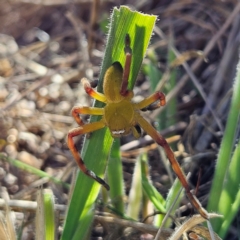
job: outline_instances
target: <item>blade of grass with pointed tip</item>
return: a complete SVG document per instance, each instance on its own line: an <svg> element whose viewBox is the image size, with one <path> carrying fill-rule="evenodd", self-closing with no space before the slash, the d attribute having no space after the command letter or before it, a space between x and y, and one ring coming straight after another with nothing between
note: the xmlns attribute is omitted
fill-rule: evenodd
<svg viewBox="0 0 240 240"><path fill-rule="evenodd" d="M131 67L131 71L128 88L133 88L135 82L142 63L152 32L156 20L156 16L143 14L135 11L131 11L128 7L121 6L120 9L114 8L112 13L109 31L105 53L100 73L98 91L102 92L102 85L104 74L114 61L119 61L122 65L125 59L124 48L124 40L127 33L130 35L131 41L131 45L133 52L133 61ZM87 216L93 211L94 204L100 189L100 185L80 172L78 175L75 186L69 206L67 215L64 226L63 233L61 238L62 240L69 239L76 240L80 239L79 236L83 236L83 233L90 230L91 222ZM103 177L107 163L107 160L112 142L109 130L103 129L93 133L89 139L85 139L82 152L82 156L88 168L94 171L98 176ZM103 104L96 101L94 105L96 107L103 107ZM97 121L99 118L95 117L91 117L90 121Z"/></svg>

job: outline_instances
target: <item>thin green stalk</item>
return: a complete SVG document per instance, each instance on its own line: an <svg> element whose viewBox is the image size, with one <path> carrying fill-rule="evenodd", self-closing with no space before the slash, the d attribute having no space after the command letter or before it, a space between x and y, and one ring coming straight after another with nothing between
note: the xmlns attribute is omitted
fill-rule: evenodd
<svg viewBox="0 0 240 240"><path fill-rule="evenodd" d="M230 211L225 215L224 220L218 233L221 238L224 239L227 233L232 222L236 216L239 211L240 207L240 188L239 188L234 201L231 205Z"/></svg>
<svg viewBox="0 0 240 240"><path fill-rule="evenodd" d="M234 143L235 145L235 136L238 125L239 126L240 104L239 106L240 100L240 60L237 67L237 73L235 81L233 85L233 94L229 113L225 131L223 137L219 152L213 181L210 193L208 205L207 207L208 211L213 212L218 211L219 202L223 187L224 182L232 154ZM218 224L215 223L219 221L213 221L213 226L215 231Z"/></svg>
<svg viewBox="0 0 240 240"><path fill-rule="evenodd" d="M155 187L153 185L149 179L148 178L148 173L146 172L147 166L147 158L146 154L143 154L141 160L142 181L142 187L145 194L151 201L156 209L156 210L164 213L166 212L165 205L166 204L165 200Z"/></svg>
<svg viewBox="0 0 240 240"><path fill-rule="evenodd" d="M54 200L55 198L53 194L52 190L48 189L39 189L37 193L37 205L38 203L36 214L36 240L44 240L42 239L49 240L53 240L57 239L56 235L55 218Z"/></svg>
<svg viewBox="0 0 240 240"><path fill-rule="evenodd" d="M181 191L180 195L179 193L182 187L182 185L178 178L176 178L168 194L166 201L166 209L167 213L170 209L171 211L170 215L175 215L176 210L178 209L181 201L184 195L184 191ZM170 227L170 226L172 223L172 219L168 218L164 227ZM177 197L177 201L176 199ZM174 203L174 207L173 205Z"/></svg>
<svg viewBox="0 0 240 240"><path fill-rule="evenodd" d="M0 159L1 159L8 162L12 165L27 172L28 172L43 178L45 177L57 184L60 184L66 188L69 189L70 185L50 175L45 172L38 169L27 164L22 162L22 161L8 157L1 153L0 154Z"/></svg>
<svg viewBox="0 0 240 240"><path fill-rule="evenodd" d="M129 193L128 202L127 212L127 216L136 220L138 220L140 212L142 200L142 186L141 181L142 177L141 168L141 161L140 157L138 157L135 164L132 180L131 188Z"/></svg>
<svg viewBox="0 0 240 240"><path fill-rule="evenodd" d="M111 200L112 200L112 204L116 211L121 214L124 214L124 204L123 197L124 199L123 175L121 158L120 153L120 139L115 139L112 146L111 151L111 152L108 163L108 181L110 188L110 192L109 192Z"/></svg>
<svg viewBox="0 0 240 240"><path fill-rule="evenodd" d="M225 184L224 183L224 188L221 195L219 203L218 212L224 215L224 218L221 218L219 222L218 231L221 238L224 238L231 223L238 212L239 211L240 203L240 176L239 172L240 168L240 142L239 142L234 152L231 162L229 166L228 172Z"/></svg>
<svg viewBox="0 0 240 240"><path fill-rule="evenodd" d="M45 224L46 240L52 240L56 239L55 232L55 226L54 201L54 196L52 191L48 189L45 189L43 193L43 202L44 208Z"/></svg>

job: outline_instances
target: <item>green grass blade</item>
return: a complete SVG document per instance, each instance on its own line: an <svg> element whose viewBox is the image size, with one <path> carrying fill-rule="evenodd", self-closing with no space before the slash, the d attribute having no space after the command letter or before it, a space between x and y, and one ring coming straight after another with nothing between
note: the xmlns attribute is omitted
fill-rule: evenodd
<svg viewBox="0 0 240 240"><path fill-rule="evenodd" d="M237 196L236 194L235 199L231 206L231 208L230 210L225 217L225 220L224 220L218 233L221 238L224 239L228 231L230 226L236 215L239 211L240 207L240 189L238 189Z"/></svg>
<svg viewBox="0 0 240 240"><path fill-rule="evenodd" d="M142 189L141 180L142 176L141 171L141 161L140 157L138 157L135 164L132 180L131 188L129 193L128 202L127 212L127 216L136 220L138 220L141 207L142 199Z"/></svg>
<svg viewBox="0 0 240 240"><path fill-rule="evenodd" d="M108 181L110 188L110 192L109 192L112 203L113 206L118 213L122 215L124 214L124 202L123 200L124 196L123 175L121 158L120 153L120 139L115 139L112 146L111 151L110 157L108 163Z"/></svg>
<svg viewBox="0 0 240 240"><path fill-rule="evenodd" d="M147 15L132 11L126 7L120 7L120 9L114 8L111 20L105 53L99 78L99 82L98 91L102 92L102 83L104 75L107 69L115 61L119 61L122 65L125 59L124 50L124 41L126 33L130 34L131 42L131 46L133 50L133 64L132 64L129 84L128 88L133 88L137 75L140 69L141 64L151 36L156 17L152 15ZM76 239L84 239L82 235L87 236L85 232L90 230L91 222L91 215L100 187L100 185L80 172L78 175L65 222L61 240ZM82 152L82 156L88 168L95 172L98 176L103 177L104 175L108 157L112 142L112 139L108 130L103 129L93 133L90 139L85 140ZM96 107L103 107L102 103L97 102L93 105ZM91 117L90 121L97 121L98 117Z"/></svg>
<svg viewBox="0 0 240 240"><path fill-rule="evenodd" d="M181 201L184 195L184 192L182 191L179 196L179 191L181 191L182 185L179 179L177 178L176 178L168 194L166 201L166 210L167 212L171 209L170 215L174 216L176 211L179 207ZM172 223L172 219L168 218L168 219L164 227L170 227L170 226ZM178 196L178 198L176 202L175 201ZM172 207L173 203L175 205Z"/></svg>
<svg viewBox="0 0 240 240"><path fill-rule="evenodd" d="M141 213L142 218L145 223L150 223L151 225L151 218L148 217L154 212L154 206L148 195L147 195L143 189L143 177L145 182L146 181L150 183L149 165L148 164L147 158L147 154L145 151L142 155L141 153L141 173L142 177L141 181L142 187L142 215Z"/></svg>
<svg viewBox="0 0 240 240"><path fill-rule="evenodd" d="M37 193L37 203L38 205L36 213L36 240L52 240L57 239L55 235L55 222L54 201L54 196L51 190L49 189L44 190L40 189L39 189Z"/></svg>
<svg viewBox="0 0 240 240"><path fill-rule="evenodd" d="M36 212L35 227L36 228L35 232L36 236L35 239L37 240L41 240L46 239L45 228L45 223L43 201L43 190L41 189L40 188L37 192L37 208Z"/></svg>
<svg viewBox="0 0 240 240"><path fill-rule="evenodd" d="M240 142L239 142L235 150L230 164L226 182L224 186L224 188L220 198L218 211L219 213L225 215L223 216L225 217L220 219L221 226L219 229L219 235L223 240L225 236L231 223L238 212L239 211L240 203L240 176L239 172L240 168Z"/></svg>
<svg viewBox="0 0 240 240"><path fill-rule="evenodd" d="M233 86L233 93L230 110L228 116L226 127L220 148L218 157L213 181L210 193L209 200L207 208L210 212L214 211L218 211L218 207L220 198L223 188L224 181L226 176L226 174L231 157L233 148L235 141L235 136L237 128L239 125L240 107L239 109L240 97L240 60L237 67L237 73L234 85ZM218 221L213 221L213 226L215 231L217 230L215 228Z"/></svg>
<svg viewBox="0 0 240 240"><path fill-rule="evenodd" d="M47 189L49 190L44 190L43 195L44 212L45 220L45 228L46 240L52 240L56 239L55 234L55 222L54 205L54 196L51 190Z"/></svg>
<svg viewBox="0 0 240 240"><path fill-rule="evenodd" d="M106 55L111 55L111 58L107 59L103 63L102 68L105 69L110 66L113 62L118 61L124 66L125 60L125 54L123 50L125 45L125 37L127 33L130 35L131 40L132 56L133 54L129 79L129 83L128 88L133 89L135 82L142 64L142 61L145 55L152 33L154 25L156 20L156 16L152 15L143 14L139 12L135 11L131 11L128 7L123 6L119 8L121 9L114 8L113 15L111 19L112 23L111 22L110 30L107 43Z"/></svg>
<svg viewBox="0 0 240 240"><path fill-rule="evenodd" d="M90 230L90 226L87 226L87 223L91 224L91 220L89 218L89 213L91 216L92 209L96 199L99 192L100 186L99 184L83 174L82 172L79 172L76 182L71 201L70 203L62 237L63 240L68 239L85 239L79 237L85 235L87 230ZM99 131L98 131L91 135L91 140L87 139L85 142L84 147L82 153L83 159L88 159L86 162L87 167L95 172L98 176L103 177L110 148L112 143L112 139L109 132L104 129Z"/></svg>
<svg viewBox="0 0 240 240"><path fill-rule="evenodd" d="M146 171L147 167L148 169L147 162L147 158L146 154L144 154L141 159L142 180L142 186L143 190L146 195L151 201L156 209L156 210L164 213L166 212L165 205L166 204L165 200L155 187L152 184L149 180Z"/></svg>
<svg viewBox="0 0 240 240"><path fill-rule="evenodd" d="M45 177L57 184L60 184L66 188L69 189L70 185L50 175L45 172L38 169L27 164L22 162L22 161L8 157L1 153L0 154L0 159L1 159L8 162L12 165L18 168L33 174L40 177L44 178Z"/></svg>
<svg viewBox="0 0 240 240"><path fill-rule="evenodd" d="M147 53L147 57L149 61L147 61L147 63L143 65L143 72L148 78L150 82L150 88L151 92L154 92L156 88L156 87L161 79L163 75L163 74L158 67L158 59L156 51L152 49L149 49Z"/></svg>
<svg viewBox="0 0 240 240"><path fill-rule="evenodd" d="M93 211L89 211L85 213L81 220L79 224L78 223L78 227L74 232L74 236L71 238L74 240L85 240L90 239L90 232L91 226L93 221L94 213Z"/></svg>

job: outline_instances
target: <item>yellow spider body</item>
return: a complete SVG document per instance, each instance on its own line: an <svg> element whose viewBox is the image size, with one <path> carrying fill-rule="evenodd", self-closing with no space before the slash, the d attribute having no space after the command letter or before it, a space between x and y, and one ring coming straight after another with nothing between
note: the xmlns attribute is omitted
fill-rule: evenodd
<svg viewBox="0 0 240 240"><path fill-rule="evenodd" d="M117 103L123 100L129 100L133 97L133 93L128 95L129 96L124 96L120 94L122 83L123 73L123 69L120 63L118 62L114 62L107 70L104 77L103 86L103 91L106 98L107 103Z"/></svg>
<svg viewBox="0 0 240 240"><path fill-rule="evenodd" d="M143 110L153 110L161 106L165 105L165 95L161 92L156 92L138 103L132 102L133 95L133 91L127 89L132 54L130 46L130 39L127 34L125 41L125 50L126 58L124 70L119 62L114 62L107 70L104 77L103 88L104 94L95 91L87 79L83 77L82 82L86 93L92 97L106 104L104 108L86 107L73 107L72 111L72 115L79 126L76 128L69 131L68 136L68 145L79 167L85 174L101 184L107 189L109 190L108 184L85 166L84 162L77 150L73 140L75 136L92 132L105 127L108 127L111 133L112 137L120 137L128 134L132 132L135 137L140 137L139 131L137 130L139 126L154 139L156 143L162 146L172 166L172 167L185 189L186 193L192 204L204 218L209 219L208 214L202 207L195 196L191 192L186 177L176 159L172 150L167 142L159 132L141 116L140 111ZM84 124L79 114L99 115L103 116L100 121Z"/></svg>
<svg viewBox="0 0 240 240"><path fill-rule="evenodd" d="M134 109L134 105L131 101L133 94L131 90L126 97L121 95L120 93L122 81L123 70L121 65L119 62L115 62L106 72L104 79L104 83L103 88L104 94L106 97L106 105L104 109L103 119L105 123L105 125L109 128L111 133L113 137L120 137L129 134L136 123L134 120L134 114L137 109Z"/></svg>

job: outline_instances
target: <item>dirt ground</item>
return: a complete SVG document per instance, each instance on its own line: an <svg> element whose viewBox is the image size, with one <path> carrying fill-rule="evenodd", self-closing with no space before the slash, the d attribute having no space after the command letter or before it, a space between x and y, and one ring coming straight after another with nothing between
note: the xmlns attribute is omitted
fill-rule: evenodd
<svg viewBox="0 0 240 240"><path fill-rule="evenodd" d="M157 33L159 28L168 37L173 34L175 47L180 53L192 50L202 50L207 61L200 58L193 58L188 61L190 69L195 73L197 82L193 81L182 67L177 68L176 86L167 96L177 96L177 114L169 117L176 119L173 125L162 130L163 135L167 137L181 136L177 142L176 155L184 166L184 170L192 172L190 181L194 189L200 177L198 197L204 206L206 205L217 154L228 114L230 95L238 58L240 21L239 2L235 0L223 1L218 0L204 1L186 0L174 1L148 1L128 0L124 1L48 0L42 1L0 0L0 155L0 171L1 195L13 200L24 200L35 201L38 187L52 189L58 204L67 205L69 193L67 189L39 176L20 169L4 160L4 156L19 160L45 172L70 184L76 164L66 144L66 137L69 130L76 126L70 112L72 107L76 105L90 106L92 101L85 93L79 79L85 76L92 80L98 78L105 45L106 29L111 11L115 6L126 5L141 12L160 16L149 48L156 51L159 69L164 72L167 68L167 56L162 54L167 52L168 42ZM156 146L147 141L151 148L148 152L152 182L165 197L169 188L169 177L165 169L159 162L159 154ZM122 154L127 194L131 183L134 164L137 154L132 152L131 142L135 140L131 136L122 140ZM23 228L22 239L34 239L34 211L20 206L15 208ZM136 85L136 95L145 97L151 93L149 79L141 72ZM180 210L183 215L191 214L192 210L186 198ZM234 220L227 239L236 239L237 224ZM93 230L92 239L104 239L103 233L96 226ZM156 111L147 117L153 124L156 119ZM93 2L100 5L95 9ZM213 111L209 111L209 105ZM191 163L187 160L191 157Z"/></svg>

